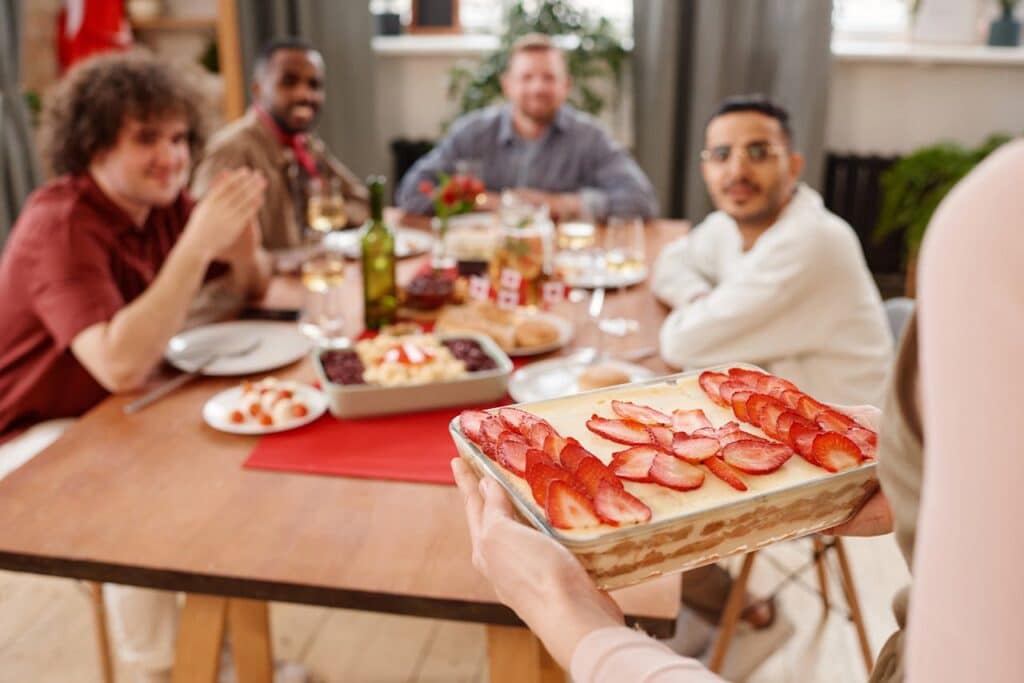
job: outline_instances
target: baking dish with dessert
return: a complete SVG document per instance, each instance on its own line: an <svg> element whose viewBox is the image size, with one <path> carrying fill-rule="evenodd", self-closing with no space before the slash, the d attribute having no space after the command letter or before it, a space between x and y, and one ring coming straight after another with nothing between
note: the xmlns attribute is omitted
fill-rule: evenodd
<svg viewBox="0 0 1024 683"><path fill-rule="evenodd" d="M483 411L466 411L450 423L450 432L460 453L478 473L491 475L504 487L525 519L570 549L603 589L618 588L664 573L686 570L836 525L849 517L877 487L874 458L877 436L873 430L836 409L813 399L789 382L748 365L730 365L560 398Z"/></svg>

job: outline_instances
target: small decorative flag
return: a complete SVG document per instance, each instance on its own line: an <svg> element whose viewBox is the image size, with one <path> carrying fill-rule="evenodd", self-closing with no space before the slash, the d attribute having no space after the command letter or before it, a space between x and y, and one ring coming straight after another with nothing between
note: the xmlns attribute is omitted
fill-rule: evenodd
<svg viewBox="0 0 1024 683"><path fill-rule="evenodd" d="M562 301L565 297L565 285L562 281L552 280L544 283L542 289L542 299L545 304L552 305Z"/></svg>
<svg viewBox="0 0 1024 683"><path fill-rule="evenodd" d="M503 289L499 291L497 299L497 305L499 309L509 310L514 309L519 305L519 292L516 290Z"/></svg>
<svg viewBox="0 0 1024 683"><path fill-rule="evenodd" d="M503 289L514 290L518 291L522 281L522 277L519 271L512 268L506 268L501 270L500 279L500 285Z"/></svg>
<svg viewBox="0 0 1024 683"><path fill-rule="evenodd" d="M488 300L490 296L490 281L487 277L471 276L469 280L468 294L473 300L482 301Z"/></svg>

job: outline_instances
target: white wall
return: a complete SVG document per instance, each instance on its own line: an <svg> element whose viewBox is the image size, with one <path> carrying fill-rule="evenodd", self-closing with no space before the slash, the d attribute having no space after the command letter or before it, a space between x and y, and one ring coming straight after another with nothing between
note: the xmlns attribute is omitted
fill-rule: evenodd
<svg viewBox="0 0 1024 683"><path fill-rule="evenodd" d="M888 48L883 53L844 50L833 59L826 141L829 150L848 152L894 154L946 139L974 146L992 132L1024 133L1024 49L997 52L984 48L911 48L905 50ZM377 103L381 137L386 143L398 137L437 139L442 121L455 114L455 104L445 98L448 70L459 60L477 60L479 52L454 50L442 53L406 53L377 51L378 76ZM630 89L627 83L619 110L610 112L605 119L619 141L629 145L632 139Z"/></svg>

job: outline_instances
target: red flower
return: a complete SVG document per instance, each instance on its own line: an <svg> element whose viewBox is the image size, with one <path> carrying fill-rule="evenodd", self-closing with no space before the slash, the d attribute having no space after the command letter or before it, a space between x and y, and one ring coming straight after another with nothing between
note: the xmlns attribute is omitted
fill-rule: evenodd
<svg viewBox="0 0 1024 683"><path fill-rule="evenodd" d="M470 177L469 180L469 194L474 197L485 192L485 187L482 181L476 178Z"/></svg>
<svg viewBox="0 0 1024 683"><path fill-rule="evenodd" d="M455 204L459 199L458 192L453 183L450 183L445 185L441 192L440 199L442 203L449 206Z"/></svg>
<svg viewBox="0 0 1024 683"><path fill-rule="evenodd" d="M432 196L435 188L434 184L428 180L421 180L418 186L418 191L422 194L428 196Z"/></svg>

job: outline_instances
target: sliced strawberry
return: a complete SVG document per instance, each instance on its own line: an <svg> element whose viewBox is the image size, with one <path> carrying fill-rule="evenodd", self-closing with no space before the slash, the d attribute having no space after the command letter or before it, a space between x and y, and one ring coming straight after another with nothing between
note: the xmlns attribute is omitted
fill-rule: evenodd
<svg viewBox="0 0 1024 683"><path fill-rule="evenodd" d="M530 448L526 451L525 460L525 467L524 472L528 473L531 467L536 464L543 464L551 466L557 466L555 461L550 458L545 452L534 448Z"/></svg>
<svg viewBox="0 0 1024 683"><path fill-rule="evenodd" d="M738 429L737 430L729 432L718 437L719 445L723 448L730 444L738 441L751 440L764 443L771 443L771 442L763 438L742 430Z"/></svg>
<svg viewBox="0 0 1024 683"><path fill-rule="evenodd" d="M690 436L695 437L700 437L717 438L718 434L716 429L712 427L695 430Z"/></svg>
<svg viewBox="0 0 1024 683"><path fill-rule="evenodd" d="M479 446L482 444L480 430L483 421L491 415L487 412L476 410L465 410L460 414L459 423L462 434L471 441Z"/></svg>
<svg viewBox="0 0 1024 683"><path fill-rule="evenodd" d="M648 445L642 445L633 447L614 453L608 468L621 479L639 482L651 482L649 475L655 456L660 452L658 448Z"/></svg>
<svg viewBox="0 0 1024 683"><path fill-rule="evenodd" d="M736 417L741 421L749 423L752 421L748 413L746 403L749 398L754 395L754 392L744 391L733 392L731 402L733 411Z"/></svg>
<svg viewBox="0 0 1024 683"><path fill-rule="evenodd" d="M652 439L652 444L668 452L671 449L674 436L672 430L665 426L661 425L652 425L647 427Z"/></svg>
<svg viewBox="0 0 1024 683"><path fill-rule="evenodd" d="M761 379L768 376L767 374L762 372L743 368L731 368L727 371L731 379L751 387L751 390L756 390L758 383Z"/></svg>
<svg viewBox="0 0 1024 683"><path fill-rule="evenodd" d="M615 526L641 523L649 521L653 514L648 506L620 486L616 487L611 485L606 481L601 481L594 497L594 507L597 514L602 521Z"/></svg>
<svg viewBox="0 0 1024 683"><path fill-rule="evenodd" d="M699 462L718 453L720 446L718 439L706 437L689 437L682 433L676 433L672 445L672 454L679 458L692 462Z"/></svg>
<svg viewBox="0 0 1024 683"><path fill-rule="evenodd" d="M559 480L553 480L548 486L545 506L546 514L552 526L562 529L579 529L598 526L600 521L590 500L582 493L572 487L569 483Z"/></svg>
<svg viewBox="0 0 1024 683"><path fill-rule="evenodd" d="M666 414L651 407L626 401L611 400L611 405L612 409L616 414L625 419L634 421L646 425L668 425L672 424L672 419Z"/></svg>
<svg viewBox="0 0 1024 683"><path fill-rule="evenodd" d="M731 406L732 397L735 393L743 391L744 392L752 390L749 386L741 382L734 380L726 381L719 387L721 398L727 403L727 407Z"/></svg>
<svg viewBox="0 0 1024 683"><path fill-rule="evenodd" d="M798 401L806 395L798 390L786 390L778 397L790 410L797 411Z"/></svg>
<svg viewBox="0 0 1024 683"><path fill-rule="evenodd" d="M571 474L558 467L541 463L528 466L526 473L526 479L531 488L534 499L542 508L546 505L549 484L554 481L571 482Z"/></svg>
<svg viewBox="0 0 1024 683"><path fill-rule="evenodd" d="M614 420L593 415L586 423L587 428L594 433L612 441L628 445L635 445L652 443L653 437L645 425L631 420Z"/></svg>
<svg viewBox="0 0 1024 683"><path fill-rule="evenodd" d="M716 438L736 431L740 431L740 424L735 421L729 421L715 429L715 434Z"/></svg>
<svg viewBox="0 0 1024 683"><path fill-rule="evenodd" d="M575 472L581 460L588 458L598 459L593 454L583 447L575 439L569 438L559 455L559 461L562 467L571 472Z"/></svg>
<svg viewBox="0 0 1024 683"><path fill-rule="evenodd" d="M699 376L699 384L709 399L715 403L724 407L728 407L728 402L724 401L721 396L719 390L721 384L729 380L729 376L722 373L706 371Z"/></svg>
<svg viewBox="0 0 1024 683"><path fill-rule="evenodd" d="M782 414L789 411L783 403L773 397L769 396L769 400L765 404L760 410L758 414L758 421L762 430L769 436L776 439L781 439L777 430L777 421Z"/></svg>
<svg viewBox="0 0 1024 683"><path fill-rule="evenodd" d="M543 446L543 450L553 461L558 462L561 451L567 442L566 440L557 434L553 433L547 435Z"/></svg>
<svg viewBox="0 0 1024 683"><path fill-rule="evenodd" d="M824 411L830 410L827 406L813 399L808 396L804 395L799 400L796 408L799 413L808 420L815 421L818 415Z"/></svg>
<svg viewBox="0 0 1024 683"><path fill-rule="evenodd" d="M823 433L816 425L810 426L801 423L795 422L790 426L789 433L789 444L799 455L812 464L817 464L812 453L812 447L814 440L819 434Z"/></svg>
<svg viewBox="0 0 1024 683"><path fill-rule="evenodd" d="M531 447L516 433L506 429L499 437L496 446L497 459L500 464L520 476L524 476L526 469L526 455Z"/></svg>
<svg viewBox="0 0 1024 683"><path fill-rule="evenodd" d="M787 391L798 391L796 385L789 381L773 375L766 375L758 379L757 386L757 391L780 399L783 393Z"/></svg>
<svg viewBox="0 0 1024 683"><path fill-rule="evenodd" d="M500 408L497 412L498 416L506 425L510 429L524 436L529 435L529 428L541 418L520 409L505 407L507 408Z"/></svg>
<svg viewBox="0 0 1024 683"><path fill-rule="evenodd" d="M579 463L574 473L575 478L582 483L587 493L591 498L595 497L599 486L603 481L612 486L622 488L622 483L612 471L597 458L584 458Z"/></svg>
<svg viewBox="0 0 1024 683"><path fill-rule="evenodd" d="M498 438L502 432L508 431L505 427L504 423L495 415L489 415L482 422L480 428L481 441L480 446L484 453L493 459L497 459L497 454L496 449Z"/></svg>
<svg viewBox="0 0 1024 683"><path fill-rule="evenodd" d="M737 471L728 464L720 457L713 457L703 462L715 476L733 488L740 491L746 491L747 487Z"/></svg>
<svg viewBox="0 0 1024 683"><path fill-rule="evenodd" d="M760 418L761 410L768 405L768 403L774 400L768 395L758 393L754 393L746 400L746 409L750 424L760 427Z"/></svg>
<svg viewBox="0 0 1024 683"><path fill-rule="evenodd" d="M816 425L794 411L788 410L780 415L776 423L776 429L777 437L791 446L794 446L790 438L790 429L793 424L800 424L804 427L810 429L817 429Z"/></svg>
<svg viewBox="0 0 1024 683"><path fill-rule="evenodd" d="M672 489L683 491L692 490L700 487L704 483L705 475L702 470L687 462L663 453L658 453L652 463L649 475L652 481Z"/></svg>
<svg viewBox="0 0 1024 683"><path fill-rule="evenodd" d="M822 429L839 433L844 434L852 427L858 426L856 422L851 418L834 410L829 409L819 413L816 418L816 422Z"/></svg>
<svg viewBox="0 0 1024 683"><path fill-rule="evenodd" d="M852 427L846 432L846 436L858 446L865 458L869 458L874 459L877 451L877 434L873 431L859 425Z"/></svg>
<svg viewBox="0 0 1024 683"><path fill-rule="evenodd" d="M752 474L765 474L776 471L793 455L793 450L784 444L751 440L740 440L723 447L722 456L726 463L744 472Z"/></svg>
<svg viewBox="0 0 1024 683"><path fill-rule="evenodd" d="M811 452L815 462L825 469L831 472L836 472L855 467L863 461L863 455L855 443L845 436L834 432L826 432L816 436L813 442Z"/></svg>
<svg viewBox="0 0 1024 683"><path fill-rule="evenodd" d="M543 449L548 436L557 434L553 427L545 421L538 421L530 423L527 439L531 446L539 449Z"/></svg>
<svg viewBox="0 0 1024 683"><path fill-rule="evenodd" d="M706 416L702 409L696 409L688 410L678 409L673 411L671 419L671 427L674 432L683 432L691 434L699 429L712 427L711 423Z"/></svg>

